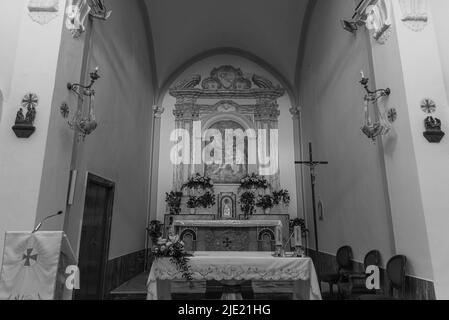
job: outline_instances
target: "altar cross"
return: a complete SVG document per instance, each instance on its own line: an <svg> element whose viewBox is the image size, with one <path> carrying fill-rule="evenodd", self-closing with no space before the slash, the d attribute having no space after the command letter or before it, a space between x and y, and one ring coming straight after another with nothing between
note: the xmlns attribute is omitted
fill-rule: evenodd
<svg viewBox="0 0 449 320"><path fill-rule="evenodd" d="M315 245L317 253L319 251L318 240L317 222L316 211L315 187L316 183L316 172L315 170L317 166L330 164L326 161L314 161L313 158L312 143L309 143L309 161L295 161L295 164L304 165L309 167L310 169L311 182L312 200L314 226Z"/></svg>

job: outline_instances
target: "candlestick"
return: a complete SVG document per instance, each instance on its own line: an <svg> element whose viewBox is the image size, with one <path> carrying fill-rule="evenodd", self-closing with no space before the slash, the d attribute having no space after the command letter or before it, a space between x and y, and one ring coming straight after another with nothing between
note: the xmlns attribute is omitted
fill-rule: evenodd
<svg viewBox="0 0 449 320"><path fill-rule="evenodd" d="M276 246L282 246L282 236L280 227L276 227L275 232L275 236Z"/></svg>
<svg viewBox="0 0 449 320"><path fill-rule="evenodd" d="M302 247L302 236L301 227L299 226L295 226L294 231L294 246L297 247Z"/></svg>

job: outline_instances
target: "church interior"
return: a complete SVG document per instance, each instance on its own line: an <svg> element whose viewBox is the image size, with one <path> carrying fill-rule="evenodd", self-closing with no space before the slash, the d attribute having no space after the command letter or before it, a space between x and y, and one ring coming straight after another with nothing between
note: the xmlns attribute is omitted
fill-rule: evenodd
<svg viewBox="0 0 449 320"><path fill-rule="evenodd" d="M0 299L150 300L183 299L351 300L364 299L449 300L448 209L449 141L444 132L449 122L449 1L443 0L16 0L0 2L0 11L10 18L0 20L0 266ZM74 265L73 282L52 286L51 274L59 281Z"/></svg>

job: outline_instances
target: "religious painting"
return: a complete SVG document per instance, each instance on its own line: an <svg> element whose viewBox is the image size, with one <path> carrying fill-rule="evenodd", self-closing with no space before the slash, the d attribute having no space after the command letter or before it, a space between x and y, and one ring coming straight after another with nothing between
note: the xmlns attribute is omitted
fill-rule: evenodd
<svg viewBox="0 0 449 320"><path fill-rule="evenodd" d="M234 130L241 129L244 133L245 129L241 125L234 121L230 120L224 120L216 123L209 128L218 130L221 134L222 140L222 164L205 164L205 176L210 177L215 184L239 184L242 178L248 174L248 145L247 138L245 138L244 149L244 164L238 164L236 160L237 152L236 153L237 145L237 140L234 136L233 148L229 150L226 150L226 130ZM232 157L233 161L232 163L226 163L225 159L229 159ZM227 154L232 152L232 154Z"/></svg>

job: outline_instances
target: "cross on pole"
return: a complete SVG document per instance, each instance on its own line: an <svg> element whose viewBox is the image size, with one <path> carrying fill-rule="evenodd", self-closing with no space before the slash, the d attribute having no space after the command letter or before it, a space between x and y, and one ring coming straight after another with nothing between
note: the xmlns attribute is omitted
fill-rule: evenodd
<svg viewBox="0 0 449 320"><path fill-rule="evenodd" d="M312 143L309 143L309 161L295 161L295 164L304 165L310 168L311 183L312 199L313 216L314 224L315 247L317 252L319 251L318 242L317 222L316 211L315 187L316 183L316 172L315 170L317 166L330 164L326 161L314 161L313 158Z"/></svg>

